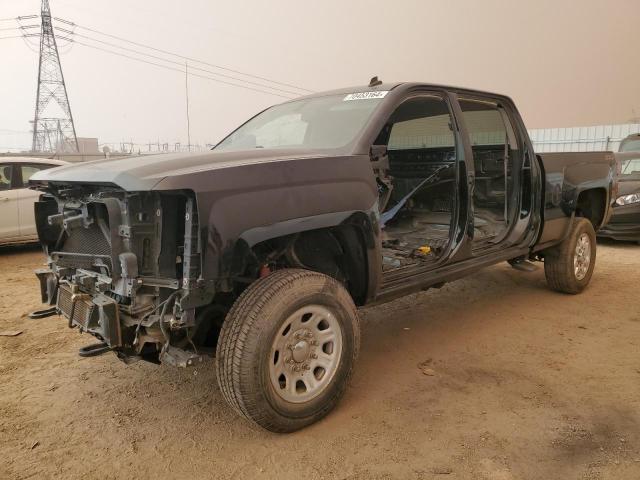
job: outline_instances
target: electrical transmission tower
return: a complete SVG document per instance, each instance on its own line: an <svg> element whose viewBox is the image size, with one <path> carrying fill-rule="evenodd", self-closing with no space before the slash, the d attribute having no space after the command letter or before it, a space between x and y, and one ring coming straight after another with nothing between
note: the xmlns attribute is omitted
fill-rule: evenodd
<svg viewBox="0 0 640 480"><path fill-rule="evenodd" d="M41 9L41 27L39 65L37 93L33 131L32 151L37 152L47 151L70 152L78 152L78 147L75 128L68 98L52 23L51 13L48 0L42 0Z"/></svg>

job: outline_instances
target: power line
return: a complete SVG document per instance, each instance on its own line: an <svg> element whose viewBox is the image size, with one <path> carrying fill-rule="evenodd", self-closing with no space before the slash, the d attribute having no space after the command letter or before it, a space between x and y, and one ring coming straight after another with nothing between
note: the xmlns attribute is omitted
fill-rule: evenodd
<svg viewBox="0 0 640 480"><path fill-rule="evenodd" d="M87 39L91 41L99 43L133 53L169 63L182 66L185 62L176 61L122 46L109 42L108 42L75 32L60 27L56 27L57 30L63 32L69 36L75 36ZM190 68L202 72L255 86L260 88L264 88L295 96L300 96L301 94L297 92L259 83L244 79L216 72L191 65Z"/></svg>
<svg viewBox="0 0 640 480"><path fill-rule="evenodd" d="M57 37L67 40L76 44L102 51L108 53L137 61L169 70L178 71L176 72L185 73L182 69L175 68L157 63L135 57L93 45L91 45L72 39L64 37ZM282 95L277 93L250 87L233 83L203 75L191 72L189 72L189 75L228 85L246 89L258 92L272 95L287 99L291 99L293 97Z"/></svg>
<svg viewBox="0 0 640 480"><path fill-rule="evenodd" d="M215 68L261 80L271 83L292 88L306 92L313 93L313 90L291 84L278 81L226 67L183 55L173 52L153 47L152 46L140 43L118 36L80 25L70 21L58 17L54 17L54 20L102 35L138 46L180 58L192 62L203 64Z"/></svg>
<svg viewBox="0 0 640 480"><path fill-rule="evenodd" d="M23 16L4 18L0 18L0 22L11 21L17 21L29 19L39 18L41 16L39 15L25 15L27 16Z"/></svg>
<svg viewBox="0 0 640 480"><path fill-rule="evenodd" d="M26 31L27 29L36 28L40 28L40 26L38 25L27 25L29 26L10 27L0 28L0 31Z"/></svg>

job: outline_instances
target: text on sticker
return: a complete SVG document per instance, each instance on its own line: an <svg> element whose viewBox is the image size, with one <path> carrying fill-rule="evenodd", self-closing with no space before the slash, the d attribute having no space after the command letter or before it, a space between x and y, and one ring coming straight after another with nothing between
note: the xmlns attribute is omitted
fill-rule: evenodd
<svg viewBox="0 0 640 480"><path fill-rule="evenodd" d="M353 93L349 94L344 97L343 101L362 100L384 98L389 91L368 91L366 92L361 92Z"/></svg>

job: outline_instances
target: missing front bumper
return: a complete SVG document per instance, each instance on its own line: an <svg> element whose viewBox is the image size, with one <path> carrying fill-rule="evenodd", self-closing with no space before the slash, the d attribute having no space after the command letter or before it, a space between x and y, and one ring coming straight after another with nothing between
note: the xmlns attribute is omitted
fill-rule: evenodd
<svg viewBox="0 0 640 480"><path fill-rule="evenodd" d="M86 293L80 290L79 286L67 281L59 281L55 274L49 269L41 269L34 271L40 283L41 296L43 303L55 306L56 311L67 319L70 327L77 327L86 332L90 333L108 344L111 348L122 346L122 335L120 323L118 303L112 298L100 293Z"/></svg>

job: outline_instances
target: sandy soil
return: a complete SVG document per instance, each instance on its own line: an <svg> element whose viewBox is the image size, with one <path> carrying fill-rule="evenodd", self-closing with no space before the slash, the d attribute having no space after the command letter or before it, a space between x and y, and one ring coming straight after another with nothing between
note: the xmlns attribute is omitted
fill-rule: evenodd
<svg viewBox="0 0 640 480"><path fill-rule="evenodd" d="M0 330L23 330L17 337L0 337L0 478L120 479L127 478L254 479L446 479L639 479L640 467L640 246L608 243L600 244L597 268L590 288L580 296L559 295L546 290L542 268L534 273L517 272L504 264L435 290L362 311L363 337L362 351L352 385L340 406L322 422L295 434L277 436L252 427L226 407L218 390L212 362L193 370L181 370L139 362L127 367L110 354L91 359L80 359L76 350L93 340L68 329L60 317L34 321L24 315L40 305L33 271L43 259L37 249L0 249Z"/></svg>

